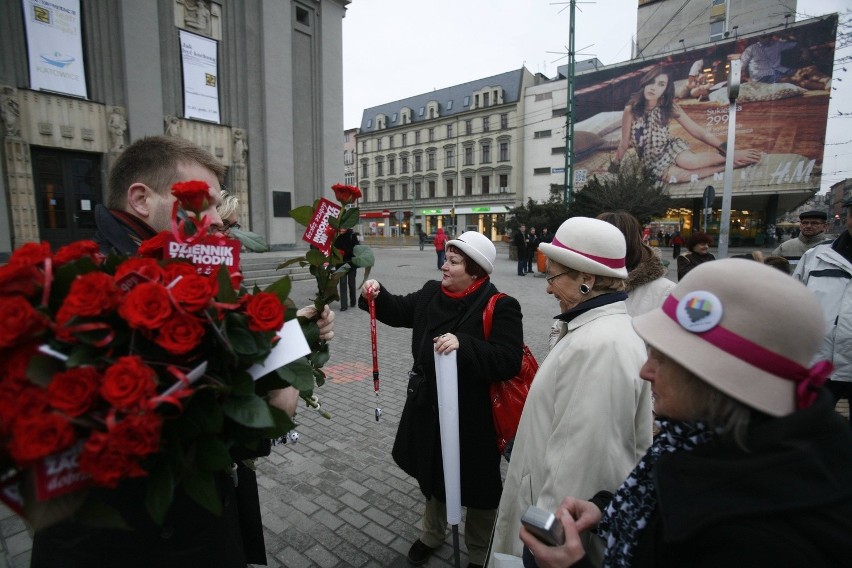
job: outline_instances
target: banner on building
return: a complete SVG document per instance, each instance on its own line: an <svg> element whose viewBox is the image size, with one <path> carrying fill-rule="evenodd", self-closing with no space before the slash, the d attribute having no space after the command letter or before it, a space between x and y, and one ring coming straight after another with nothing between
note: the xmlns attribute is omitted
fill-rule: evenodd
<svg viewBox="0 0 852 568"><path fill-rule="evenodd" d="M220 123L218 76L218 42L180 29L180 36L184 93L184 117L198 119L210 122Z"/></svg>
<svg viewBox="0 0 852 568"><path fill-rule="evenodd" d="M79 0L23 0L23 7L27 40L29 63L30 87L34 90L49 91L87 98L86 80L82 44L82 36Z"/></svg>
<svg viewBox="0 0 852 568"><path fill-rule="evenodd" d="M649 173L667 185L673 197L699 197L707 184L722 186L726 152L735 151L734 192L773 192L819 190L834 57L837 16L831 16L814 22L771 31L763 35L729 40L708 46L585 73L576 76L574 137L575 171L604 178L615 174L626 160L639 160ZM726 68L731 55L739 55L742 62L743 80L737 100L735 149L727 141L729 109Z"/></svg>

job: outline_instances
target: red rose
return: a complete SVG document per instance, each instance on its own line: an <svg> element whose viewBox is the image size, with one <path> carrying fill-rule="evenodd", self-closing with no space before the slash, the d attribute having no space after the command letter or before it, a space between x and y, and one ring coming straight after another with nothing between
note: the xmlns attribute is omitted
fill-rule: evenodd
<svg viewBox="0 0 852 568"><path fill-rule="evenodd" d="M43 273L33 265L22 264L16 265L9 264L0 268L0 296L21 295L28 297L34 297L41 288L43 288L45 278Z"/></svg>
<svg viewBox="0 0 852 568"><path fill-rule="evenodd" d="M95 271L79 276L73 281L60 309L56 319L66 321L72 316L93 317L112 311L118 305L120 298L120 293L112 276L102 272Z"/></svg>
<svg viewBox="0 0 852 568"><path fill-rule="evenodd" d="M245 311L248 317L250 330L262 332L279 330L283 324L284 320L285 311L279 298L274 294L266 292L260 292L256 294L248 297L245 306Z"/></svg>
<svg viewBox="0 0 852 568"><path fill-rule="evenodd" d="M188 211L199 213L208 207L208 202L210 198L209 191L210 187L206 182L195 180L177 183L172 186L171 192L178 200L183 208Z"/></svg>
<svg viewBox="0 0 852 568"><path fill-rule="evenodd" d="M105 257L101 254L99 245L93 241L87 240L74 242L61 248L54 254L53 259L54 264L58 266L87 257L91 258L95 264L100 264Z"/></svg>
<svg viewBox="0 0 852 568"><path fill-rule="evenodd" d="M180 355L188 353L198 346L203 338L205 333L205 329L200 323L190 316L176 316L169 319L164 325L159 328L155 342L168 352L176 355Z"/></svg>
<svg viewBox="0 0 852 568"><path fill-rule="evenodd" d="M146 400L154 395L156 391L157 378L155 372L137 356L126 356L118 359L118 361L106 370L100 389L101 396L116 408L123 409L138 407Z"/></svg>
<svg viewBox="0 0 852 568"><path fill-rule="evenodd" d="M28 464L38 459L54 453L71 445L75 440L74 430L67 418L55 413L38 413L31 416L19 418L15 423L12 433L12 438L8 447L10 453L15 461L20 464Z"/></svg>
<svg viewBox="0 0 852 568"><path fill-rule="evenodd" d="M23 342L43 332L48 326L48 320L44 315L36 311L27 300L20 296L12 296L8 297L0 297L0 348L9 347Z"/></svg>
<svg viewBox="0 0 852 568"><path fill-rule="evenodd" d="M27 381L27 370L30 360L37 352L40 341L35 341L25 345L19 345L12 349L0 352L0 368L2 371L0 383L9 380L14 380Z"/></svg>
<svg viewBox="0 0 852 568"><path fill-rule="evenodd" d="M47 388L47 395L50 406L72 417L80 416L89 410L97 400L100 385L102 377L94 367L77 367L53 375L52 380Z"/></svg>
<svg viewBox="0 0 852 568"><path fill-rule="evenodd" d="M209 277L194 274L184 276L171 286L170 290L172 297L178 305L188 312L193 313L199 312L209 306L217 292L217 282L214 274Z"/></svg>
<svg viewBox="0 0 852 568"><path fill-rule="evenodd" d="M345 205L353 202L357 199L362 197L362 193L360 189L354 186L341 184L338 183L332 186L332 190L334 191L336 199L341 203Z"/></svg>
<svg viewBox="0 0 852 568"><path fill-rule="evenodd" d="M116 424L109 434L109 444L122 453L138 456L144 456L158 451L160 444L160 435L162 420L154 411L142 414L132 414Z"/></svg>
<svg viewBox="0 0 852 568"><path fill-rule="evenodd" d="M142 242L137 251L137 255L141 257L145 257L157 259L162 259L164 256L164 251L171 237L171 231L162 231L153 237Z"/></svg>
<svg viewBox="0 0 852 568"><path fill-rule="evenodd" d="M119 313L133 328L155 329L161 326L173 313L173 307L168 292L161 284L147 282L138 285L131 290L126 296L123 303L119 307Z"/></svg>
<svg viewBox="0 0 852 568"><path fill-rule="evenodd" d="M50 257L51 252L49 243L44 242L40 243L26 243L14 251L11 256L8 263L11 266L33 266L41 263L46 259Z"/></svg>
<svg viewBox="0 0 852 568"><path fill-rule="evenodd" d="M25 390L37 388L28 385L25 379L14 379L5 378L0 384L0 433L7 435L11 432L15 422L20 415L22 408L22 404L25 398ZM43 410L44 406L36 405L41 407L37 411Z"/></svg>
<svg viewBox="0 0 852 568"><path fill-rule="evenodd" d="M117 267L114 278L116 282L120 282L126 276L132 273L137 273L149 281L158 283L163 281L163 270L155 259L151 258L139 258L137 257L126 260Z"/></svg>
<svg viewBox="0 0 852 568"><path fill-rule="evenodd" d="M167 285L171 283L180 276L198 275L198 271L194 265L188 262L182 261L169 262L163 269L164 273L164 281Z"/></svg>
<svg viewBox="0 0 852 568"><path fill-rule="evenodd" d="M95 485L111 488L115 488L120 480L127 477L137 477L146 476L147 472L139 466L138 459L121 452L117 449L115 444L111 444L109 435L102 432L94 432L85 443L79 459L79 465L81 472L88 474Z"/></svg>

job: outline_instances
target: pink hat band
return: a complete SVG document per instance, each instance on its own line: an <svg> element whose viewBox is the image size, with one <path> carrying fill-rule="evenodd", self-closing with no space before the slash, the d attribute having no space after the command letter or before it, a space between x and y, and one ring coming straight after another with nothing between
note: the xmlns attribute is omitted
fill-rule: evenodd
<svg viewBox="0 0 852 568"><path fill-rule="evenodd" d="M772 351L717 324L707 331L691 333L730 355L765 372L796 383L796 396L797 408L801 409L809 407L816 398L816 390L825 383L834 368L829 361L819 361L808 369L797 362ZM682 327L677 316L677 309L680 301L671 294L663 303L662 310L669 318Z"/></svg>
<svg viewBox="0 0 852 568"><path fill-rule="evenodd" d="M558 247L572 252L582 256L588 259L603 265L609 268L618 269L626 267L625 258L610 258L592 255L586 253L567 246L554 237L551 244Z"/></svg>

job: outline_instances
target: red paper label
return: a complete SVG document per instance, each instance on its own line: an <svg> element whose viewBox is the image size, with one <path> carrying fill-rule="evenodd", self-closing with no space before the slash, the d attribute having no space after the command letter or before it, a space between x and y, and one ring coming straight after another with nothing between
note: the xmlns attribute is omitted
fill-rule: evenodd
<svg viewBox="0 0 852 568"><path fill-rule="evenodd" d="M58 497L64 494L79 490L89 485L90 477L79 470L78 458L82 451L84 442L82 440L73 446L61 452L46 457L35 466L36 496L37 500L44 501Z"/></svg>
<svg viewBox="0 0 852 568"><path fill-rule="evenodd" d="M11 509L20 516L24 517L24 502L20 492L19 483L20 479L20 475L16 473L0 482L0 500Z"/></svg>
<svg viewBox="0 0 852 568"><path fill-rule="evenodd" d="M314 214L302 238L309 243L315 246L327 256L333 243L333 239L327 230L328 228L328 217L332 216L337 217L340 213L342 207L324 198L321 198Z"/></svg>
<svg viewBox="0 0 852 568"><path fill-rule="evenodd" d="M122 277L116 284L120 290L126 294L137 285L149 280L137 272L130 272Z"/></svg>
<svg viewBox="0 0 852 568"><path fill-rule="evenodd" d="M239 258L241 243L237 240L214 235L208 235L190 244L178 242L173 235L169 237L164 252L164 258L169 259L184 259L193 263L196 267L199 274L208 275L218 270L219 266L225 265L231 274L239 271Z"/></svg>

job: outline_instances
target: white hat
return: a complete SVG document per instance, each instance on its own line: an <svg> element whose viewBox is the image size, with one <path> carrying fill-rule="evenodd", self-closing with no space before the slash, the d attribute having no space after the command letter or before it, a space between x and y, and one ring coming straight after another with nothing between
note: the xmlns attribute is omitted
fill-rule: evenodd
<svg viewBox="0 0 852 568"><path fill-rule="evenodd" d="M484 235L475 231L468 231L463 233L456 238L447 242L446 247L454 246L462 251L488 274L492 274L494 261L496 258L496 249L492 241Z"/></svg>
<svg viewBox="0 0 852 568"><path fill-rule="evenodd" d="M607 222L587 217L574 217L564 221L557 231L551 243L541 243L538 248L550 259L568 268L582 272L600 276L607 276L625 279L628 275L625 262L626 250L625 238L619 229Z"/></svg>
<svg viewBox="0 0 852 568"><path fill-rule="evenodd" d="M776 269L751 260L725 259L701 264L687 274L673 289L663 306L633 319L633 327L647 343L725 394L772 416L782 416L809 405L815 396L815 388L830 371L830 365L825 362L809 367L822 341L825 330L824 315L818 300L804 285Z"/></svg>

